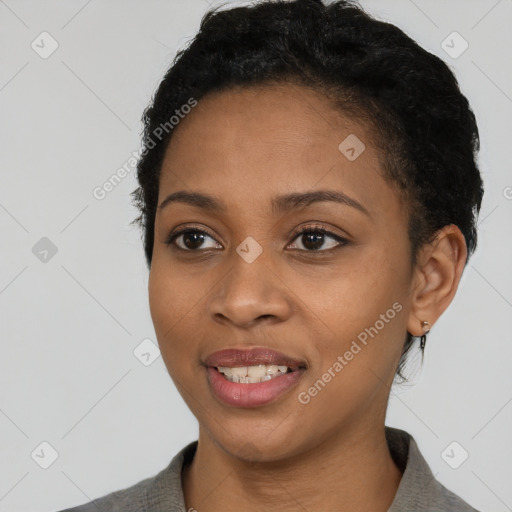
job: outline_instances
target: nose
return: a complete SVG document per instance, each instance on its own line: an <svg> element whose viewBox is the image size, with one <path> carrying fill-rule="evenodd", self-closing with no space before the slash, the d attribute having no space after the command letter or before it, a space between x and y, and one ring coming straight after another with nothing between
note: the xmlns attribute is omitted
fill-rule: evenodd
<svg viewBox="0 0 512 512"><path fill-rule="evenodd" d="M210 299L209 305L209 313L216 323L229 324L246 329L261 323L277 323L282 322L289 318L293 309L291 297L293 295L281 276L267 265L261 256L250 264L235 254L235 260L231 268L218 285Z"/></svg>

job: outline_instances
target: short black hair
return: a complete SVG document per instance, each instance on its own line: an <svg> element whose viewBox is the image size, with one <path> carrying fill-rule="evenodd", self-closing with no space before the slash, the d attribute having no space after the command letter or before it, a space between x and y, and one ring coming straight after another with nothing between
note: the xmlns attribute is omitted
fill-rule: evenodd
<svg viewBox="0 0 512 512"><path fill-rule="evenodd" d="M144 113L143 151L137 166L138 188L131 194L140 214L134 221L142 228L147 266L151 266L160 173L164 154L174 131L168 128L170 118L192 99L199 100L207 94L239 86L247 87L286 83L310 87L323 94L343 113L366 122L374 142L381 150L381 163L387 178L398 186L407 207L413 262L419 247L432 240L437 230L454 223L464 235L469 258L477 244L476 221L483 195L483 185L476 159L480 144L475 117L451 70L441 59L425 50L395 25L374 19L353 0L336 0L327 4L322 0L263 0L252 5L210 10L203 16L198 34L183 50L179 51ZM397 372L399 376L414 337L408 333Z"/></svg>

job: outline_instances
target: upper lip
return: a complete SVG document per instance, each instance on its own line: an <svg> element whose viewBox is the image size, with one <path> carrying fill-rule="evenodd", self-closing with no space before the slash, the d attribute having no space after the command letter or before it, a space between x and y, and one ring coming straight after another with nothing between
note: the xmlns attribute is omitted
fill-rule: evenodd
<svg viewBox="0 0 512 512"><path fill-rule="evenodd" d="M259 364L287 366L293 369L298 368L307 368L307 363L303 360L294 358L280 352L264 347L255 347L257 348L245 349L229 348L214 352L207 356L205 360L205 365L209 367L235 367L259 365Z"/></svg>

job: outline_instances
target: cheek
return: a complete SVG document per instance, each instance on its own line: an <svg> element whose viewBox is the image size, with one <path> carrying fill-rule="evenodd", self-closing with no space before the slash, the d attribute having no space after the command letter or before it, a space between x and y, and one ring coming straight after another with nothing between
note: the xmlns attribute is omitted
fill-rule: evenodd
<svg viewBox="0 0 512 512"><path fill-rule="evenodd" d="M371 250L358 252L353 261L349 261L336 272L326 276L321 280L322 286L310 287L307 300L309 308L321 322L317 322L312 317L313 323L322 324L323 337L318 335L315 350L322 373L329 369L337 375L336 384L329 387L333 390L339 386L339 391L346 395L347 388L341 389L349 382L356 385L362 394L371 393L371 385L380 386L375 374L387 381L394 373L402 348L406 330L406 315L408 296L409 273L407 248L400 248L397 241L396 247L382 244ZM342 370L332 368L339 356L343 357Z"/></svg>
<svg viewBox="0 0 512 512"><path fill-rule="evenodd" d="M155 329L158 335L162 336L161 342L165 342L168 337L179 331L186 319L187 315L192 314L194 309L200 306L199 301L202 294L197 282L184 271L173 266L163 258L157 256L153 260L149 276L148 289L150 310Z"/></svg>
<svg viewBox="0 0 512 512"><path fill-rule="evenodd" d="M317 314L334 333L343 333L343 338L356 336L361 330L372 325L397 301L402 304L406 299L410 278L405 255L400 251L391 251L388 247L378 246L373 249L356 251L335 269L325 269L316 273L315 281L303 288L308 292L303 294L303 299Z"/></svg>
<svg viewBox="0 0 512 512"><path fill-rule="evenodd" d="M165 333L172 325L172 319L178 314L176 309L178 302L174 300L167 280L165 274L160 271L158 263L153 260L152 266L150 272L148 286L150 312L154 326L159 342L163 342L163 337Z"/></svg>
<svg viewBox="0 0 512 512"><path fill-rule="evenodd" d="M303 394L298 398L311 401L303 410L311 422L318 418L324 418L324 427L328 430L349 419L363 414L370 408L380 409L385 402L401 353L405 329L404 308L396 291L383 287L384 282L378 283L367 273L368 283L363 283L361 279L348 280L338 285L326 288L315 299L329 302L329 309L319 312L324 323L329 329L323 329L323 335L315 336L313 370L298 392Z"/></svg>
<svg viewBox="0 0 512 512"><path fill-rule="evenodd" d="M153 261L150 272L148 286L150 312L161 353L168 368L169 362L179 360L184 356L180 353L186 345L184 337L184 333L190 334L191 326L187 324L188 316L197 302L197 298L192 296L190 290L194 288L188 280L188 285L182 275L181 278L157 261Z"/></svg>

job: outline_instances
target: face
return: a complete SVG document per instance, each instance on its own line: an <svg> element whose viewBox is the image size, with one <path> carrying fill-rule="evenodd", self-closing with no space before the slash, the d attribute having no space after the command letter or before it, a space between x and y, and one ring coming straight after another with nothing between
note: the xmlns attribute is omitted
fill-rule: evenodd
<svg viewBox="0 0 512 512"><path fill-rule="evenodd" d="M261 460L276 460L302 453L340 435L350 435L383 425L389 390L405 339L413 274L405 211L394 186L383 178L379 150L374 147L366 126L343 115L314 90L286 85L261 88L237 88L206 96L177 127L164 158L159 185L159 206L172 194L180 191L211 196L223 208L213 209L211 201L167 200L155 217L155 238L149 282L150 309L164 363L184 400L199 421L200 432L228 452L237 455L249 439ZM205 360L214 352L227 348L248 349L261 347L274 350L304 363L306 367L289 387L269 401L236 406L221 399L213 389ZM330 194L300 202L282 198L321 191ZM364 150L351 139L339 146L352 133L365 145Z"/></svg>

